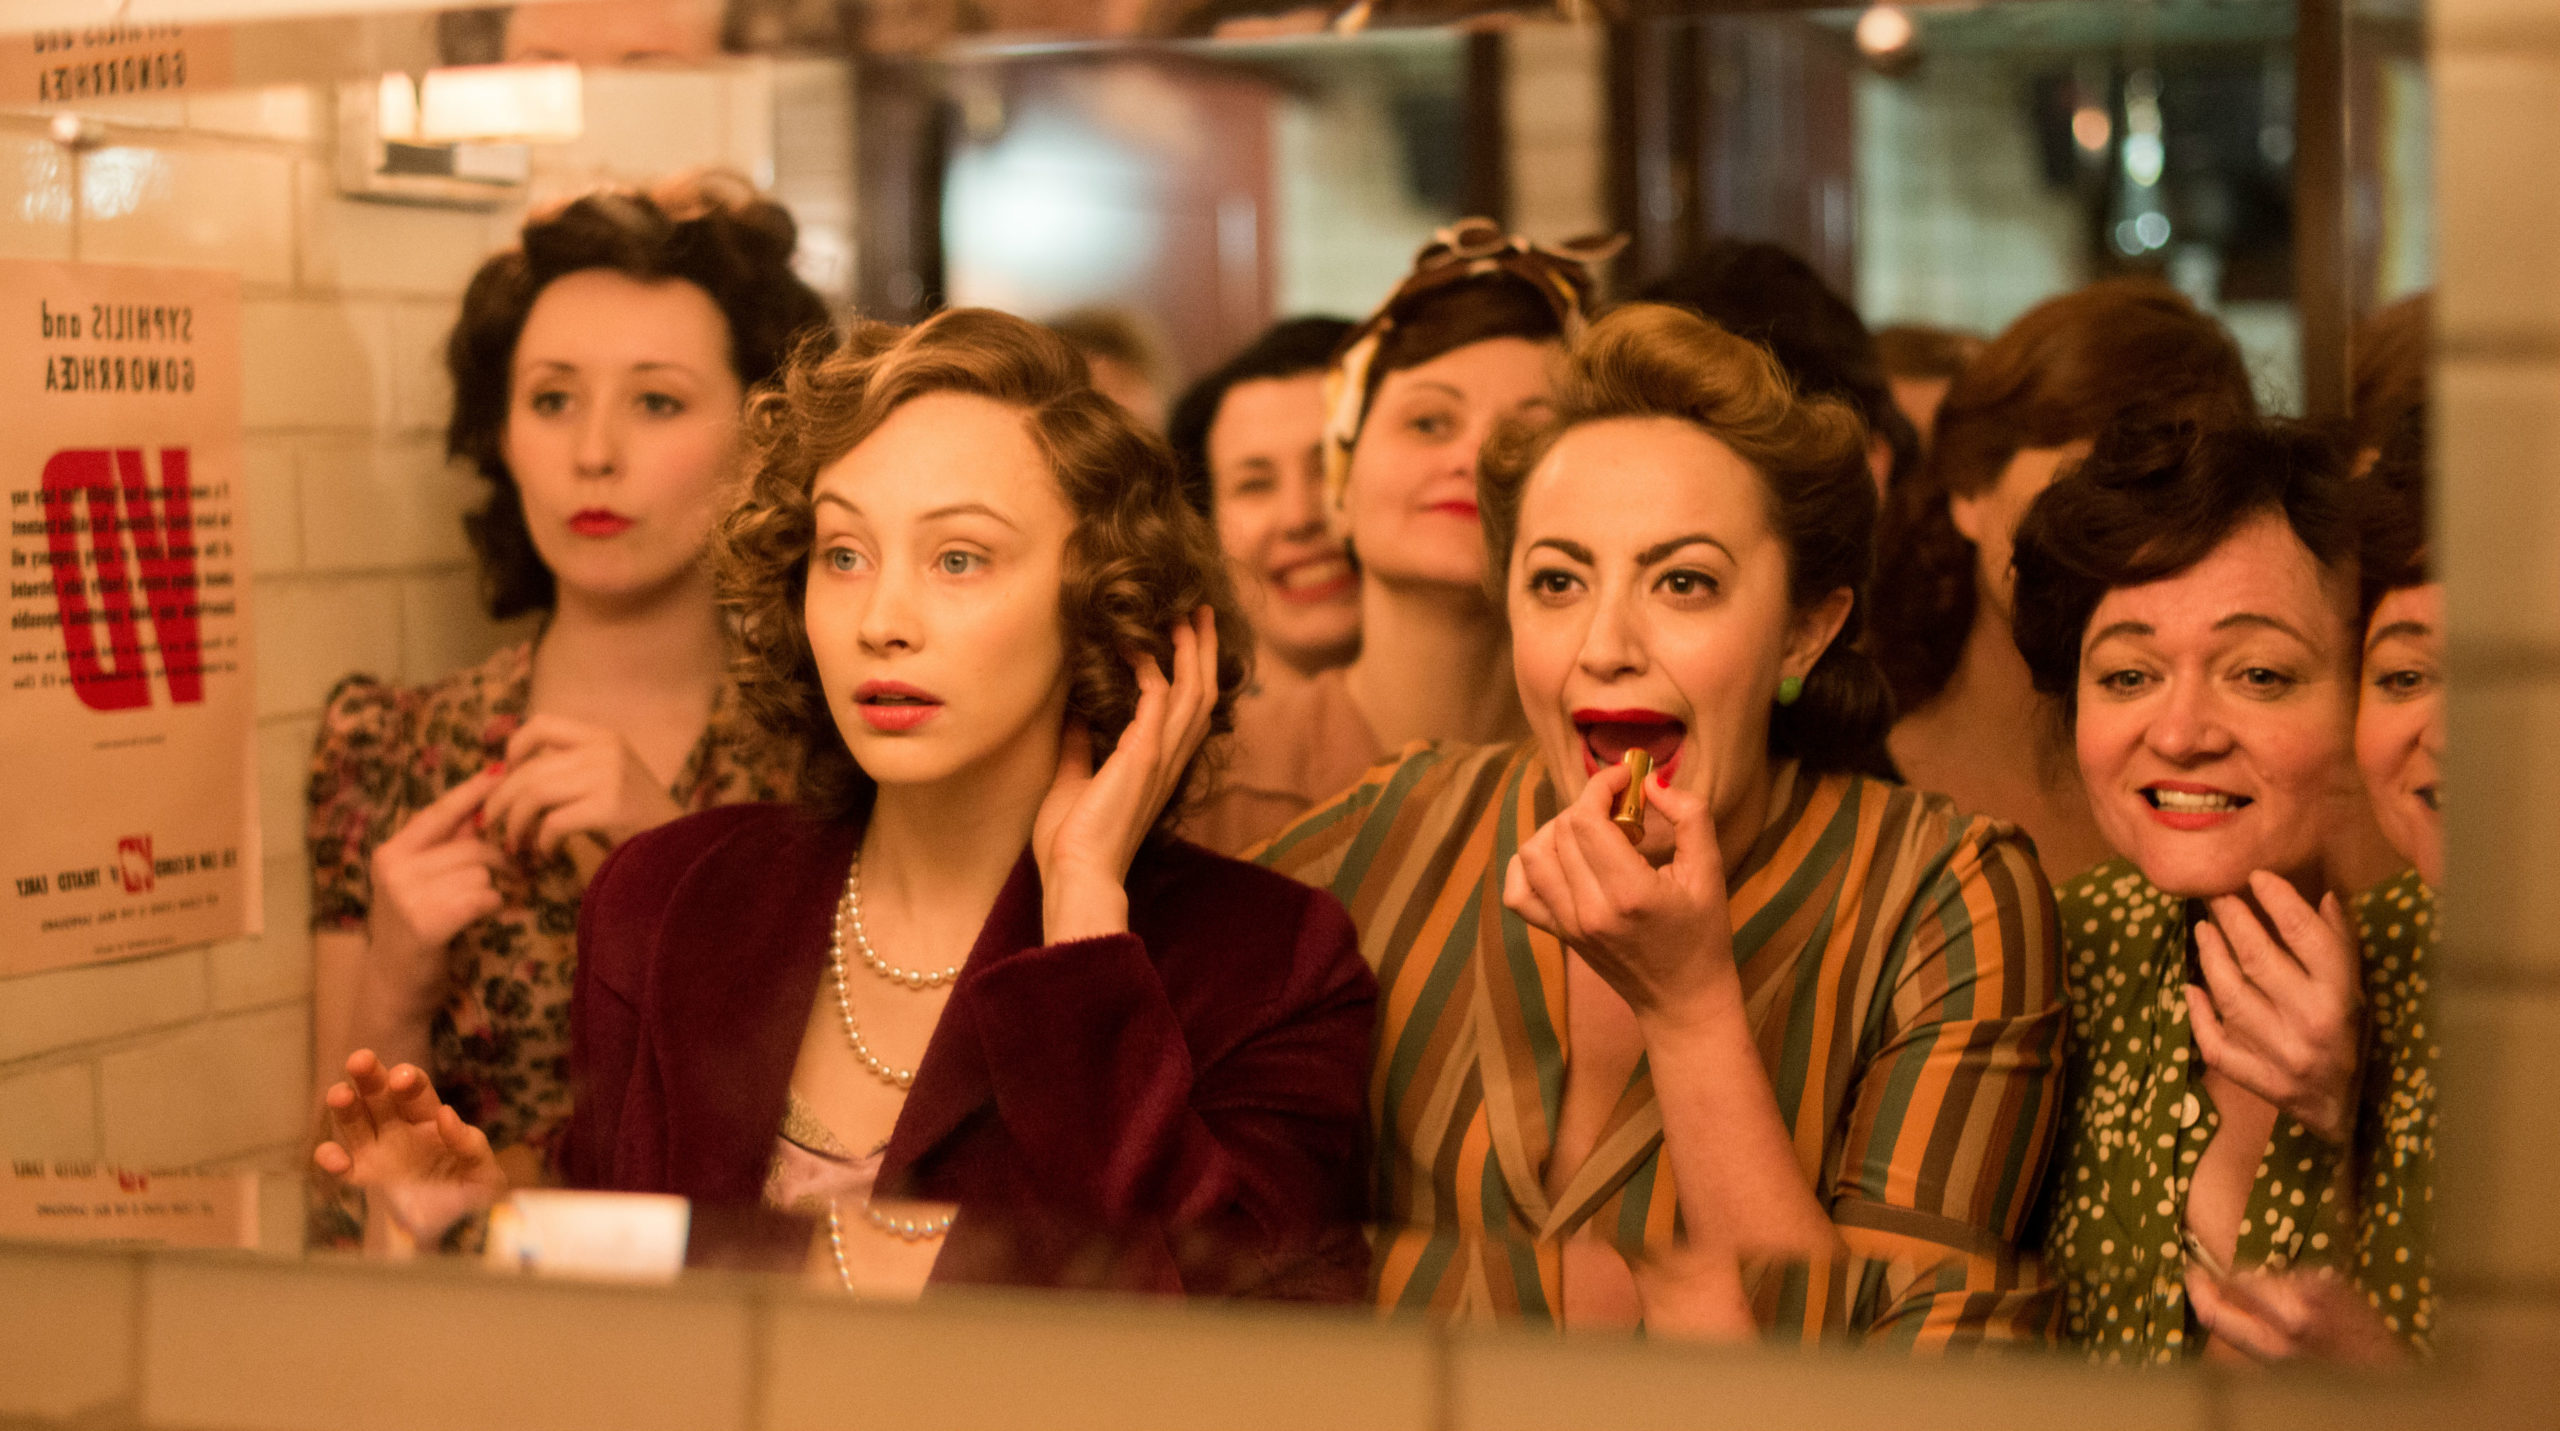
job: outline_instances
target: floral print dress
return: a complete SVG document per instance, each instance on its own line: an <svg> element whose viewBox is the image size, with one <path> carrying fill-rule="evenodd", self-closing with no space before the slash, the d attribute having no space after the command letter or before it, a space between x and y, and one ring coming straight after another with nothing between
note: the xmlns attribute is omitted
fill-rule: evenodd
<svg viewBox="0 0 2560 1431"><path fill-rule="evenodd" d="M430 1025L430 1071L440 1096L501 1149L526 1145L549 1171L569 1113L569 1017L579 900L605 849L593 836L580 836L551 856L512 857L495 875L503 909L466 929L449 947L450 991ZM401 688L361 674L341 680L327 702L309 772L307 837L313 872L312 926L317 931L363 930L371 904L369 861L374 849L421 808L499 758L528 713L534 648L528 641L432 685ZM726 689L669 793L685 810L788 797L794 763L789 751L748 722Z"/></svg>

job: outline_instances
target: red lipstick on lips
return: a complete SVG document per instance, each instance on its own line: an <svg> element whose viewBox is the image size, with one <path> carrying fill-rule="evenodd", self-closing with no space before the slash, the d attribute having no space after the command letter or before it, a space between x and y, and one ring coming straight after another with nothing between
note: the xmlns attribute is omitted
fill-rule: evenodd
<svg viewBox="0 0 2560 1431"><path fill-rule="evenodd" d="M1571 719L1583 737L1582 750L1586 777L1604 767L1619 764L1628 749L1643 748L1652 759L1656 783L1668 789L1681 755L1686 723L1669 713L1643 708L1619 709L1582 708L1572 712Z"/></svg>
<svg viewBox="0 0 2560 1431"><path fill-rule="evenodd" d="M941 700L918 688L896 681L872 681L861 684L855 692L856 705L866 723L876 730L885 733L901 733L913 730L927 722L943 708Z"/></svg>
<svg viewBox="0 0 2560 1431"><path fill-rule="evenodd" d="M590 508L578 511L569 520L568 524L573 532L581 536L593 538L604 538L618 535L635 524L632 518L604 508Z"/></svg>
<svg viewBox="0 0 2560 1431"><path fill-rule="evenodd" d="M2140 792L2153 820L2170 829L2187 832L2210 830L2230 823L2253 802L2250 798L2207 784L2179 781L2155 781L2142 786Z"/></svg>
<svg viewBox="0 0 2560 1431"><path fill-rule="evenodd" d="M1454 499L1431 504L1427 509L1433 512L1475 522L1481 518L1478 504L1471 500Z"/></svg>

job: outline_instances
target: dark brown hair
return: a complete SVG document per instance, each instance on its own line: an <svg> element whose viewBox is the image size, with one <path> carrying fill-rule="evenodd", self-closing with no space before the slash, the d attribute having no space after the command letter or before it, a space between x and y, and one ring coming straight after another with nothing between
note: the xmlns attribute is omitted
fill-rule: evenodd
<svg viewBox="0 0 2560 1431"><path fill-rule="evenodd" d="M2368 625L2377 606L2392 591L2423 585L2434 580L2427 508L2427 447L2426 410L2423 404L2405 411L2398 428L2381 446L2381 454L2370 470L2350 486L2359 539L2359 630Z"/></svg>
<svg viewBox="0 0 2560 1431"><path fill-rule="evenodd" d="M1986 340L1976 334L1956 329L1916 324L1894 324L1875 330L1876 347L1888 378L1953 380L1986 347Z"/></svg>
<svg viewBox="0 0 2560 1431"><path fill-rule="evenodd" d="M2429 295L2421 292L2376 310L2354 325L2348 341L2351 380L2350 417L2353 444L2360 450L2378 449L2390 440L2408 414L2422 406L2426 400L2431 343Z"/></svg>
<svg viewBox="0 0 2560 1431"><path fill-rule="evenodd" d="M503 458L512 394L512 354L542 289L568 274L602 268L645 282L684 281L702 290L720 310L728 329L730 364L744 389L770 378L802 336L828 326L827 305L790 268L797 227L786 209L760 197L738 176L716 172L679 178L646 193L616 190L590 193L525 221L518 246L493 255L474 273L444 353L454 398L446 435L448 457L468 459L492 488L486 504L465 518L465 529L479 562L483 600L496 619L553 608L557 587L526 526L519 489Z"/></svg>
<svg viewBox="0 0 2560 1431"><path fill-rule="evenodd" d="M1768 351L1682 308L1641 302L1620 307L1597 321L1569 348L1551 412L1499 428L1480 459L1478 487L1490 586L1501 603L1527 479L1562 435L1582 424L1617 418L1670 417L1692 423L1727 446L1761 477L1773 527L1787 553L1791 604L1804 612L1844 587L1858 597L1840 631L1812 668L1798 701L1774 709L1770 737L1772 755L1798 759L1807 770L1889 774L1883 741L1892 719L1891 696L1879 672L1857 645L1872 554L1877 495L1865 458L1866 430L1854 410L1836 398L1800 396Z"/></svg>
<svg viewBox="0 0 2560 1431"><path fill-rule="evenodd" d="M733 668L743 705L762 725L800 747L802 801L825 818L847 818L865 809L875 787L842 741L809 643L803 608L815 530L812 503L815 479L911 400L933 393L971 393L1021 410L1028 434L1047 459L1076 522L1068 547L1059 612L1070 666L1068 712L1091 731L1097 765L1108 756L1134 713L1139 691L1129 656L1170 659L1172 629L1204 604L1214 610L1220 646L1213 733L1232 729L1232 699L1244 680L1251 635L1230 590L1213 529L1184 499L1169 449L1091 386L1085 360L1057 333L1023 319L983 309L953 309L910 328L863 322L835 349L810 343L748 407L754 462L745 493L720 526L713 557L722 603L737 623L738 651ZM1206 767L1196 756L1180 787L1187 794ZM1168 830L1185 802L1179 793L1158 822Z"/></svg>
<svg viewBox="0 0 2560 1431"><path fill-rule="evenodd" d="M2229 333L2175 290L2150 279L2103 281L2036 305L1994 340L1954 379L1937 415L1933 442L1918 469L1889 494L1881 525L1871 649L1906 712L1935 699L1954 672L1975 617L1977 552L1954 525L1948 501L1990 489L2017 452L2095 438L2119 422L2164 422L2186 415L2231 419L2254 415L2255 403L2246 366Z"/></svg>
<svg viewBox="0 0 2560 1431"><path fill-rule="evenodd" d="M1382 341L1365 377L1364 410L1389 373L1418 367L1467 345L1502 338L1518 338L1534 342L1556 341L1563 337L1563 323L1551 301L1523 279L1499 271L1449 284L1409 300Z"/></svg>
<svg viewBox="0 0 2560 1431"><path fill-rule="evenodd" d="M2012 632L2038 692L2060 700L2067 721L2075 712L2082 643L2091 616L2108 591L2170 578L2202 561L2248 520L2264 514L2280 515L2323 569L2351 578L2357 555L2356 531L2348 509L2347 455L2332 433L2303 423L2273 419L2210 425L2190 421L2166 426L2122 426L2110 431L2077 470L2055 482L2030 507L2015 538L2016 597Z"/></svg>

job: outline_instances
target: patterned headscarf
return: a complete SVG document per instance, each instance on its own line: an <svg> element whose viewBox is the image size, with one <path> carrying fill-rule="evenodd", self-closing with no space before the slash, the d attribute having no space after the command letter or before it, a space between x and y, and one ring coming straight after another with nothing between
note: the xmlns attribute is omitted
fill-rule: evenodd
<svg viewBox="0 0 2560 1431"><path fill-rule="evenodd" d="M1549 303L1568 344L1580 334L1596 284L1593 267L1615 255L1626 244L1625 236L1585 236L1551 247L1507 233L1491 220L1479 216L1442 228L1417 254L1412 271L1369 318L1353 330L1337 354L1325 380L1326 421L1323 450L1328 508L1336 513L1342 509L1353 447L1362 429L1374 389L1369 375L1385 340L1421 300L1455 284L1498 274L1519 280Z"/></svg>

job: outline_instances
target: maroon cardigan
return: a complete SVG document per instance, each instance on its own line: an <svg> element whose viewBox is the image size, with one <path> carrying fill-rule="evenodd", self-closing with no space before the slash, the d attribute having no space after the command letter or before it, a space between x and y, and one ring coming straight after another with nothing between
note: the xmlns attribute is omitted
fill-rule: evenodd
<svg viewBox="0 0 2560 1431"><path fill-rule="evenodd" d="M929 1043L883 1159L881 1192L958 1205L933 1280L1353 1300L1365 1293L1366 1096L1377 994L1347 914L1330 895L1183 842L1151 841L1128 875L1131 933L1044 946L1039 871L1026 850L997 899ZM830 923L860 832L854 823L822 824L786 806L736 805L693 814L628 841L600 867L583 900L572 1024L573 1111L562 1160L571 1187L677 1193L714 1208L758 1202L809 1010L824 976Z"/></svg>

